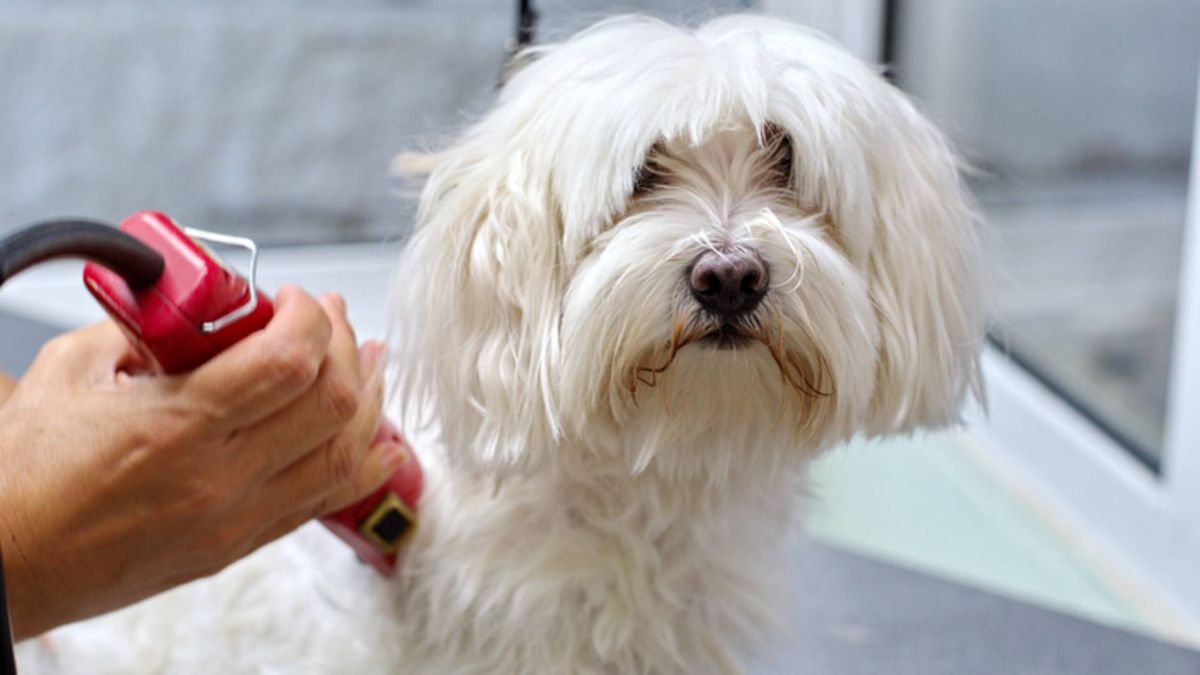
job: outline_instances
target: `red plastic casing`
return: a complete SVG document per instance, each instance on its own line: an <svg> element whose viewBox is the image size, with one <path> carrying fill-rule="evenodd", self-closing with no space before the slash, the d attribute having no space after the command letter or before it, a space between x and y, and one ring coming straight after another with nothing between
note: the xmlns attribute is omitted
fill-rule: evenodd
<svg viewBox="0 0 1200 675"><path fill-rule="evenodd" d="M258 290L256 305L249 314L215 331L205 332L202 325L225 316L248 301L250 287L245 278L223 265L164 214L154 211L140 211L123 220L119 228L159 252L165 259L164 273L152 287L135 291L116 273L92 262L85 265L83 276L85 285L125 333L131 342L158 373L176 373L192 370L246 336L266 326L274 314L269 296ZM388 576L394 569L398 549L415 525L415 512L422 488L421 469L413 452L407 451L408 460L375 493L357 503L320 519L330 530L349 544L363 560ZM402 436L385 420L377 431L375 441L387 438L403 444ZM378 540L367 526L373 524L387 534L400 533L389 544Z"/></svg>
<svg viewBox="0 0 1200 675"><path fill-rule="evenodd" d="M200 325L227 315L249 300L249 285L243 277L224 266L187 235L164 214L152 211L141 211L129 216L119 225L122 231L140 240L164 256L164 273L152 287L135 292L117 273L91 262L84 267L83 282L157 371L165 373L177 373L193 369L246 336L264 327L273 316L273 306L266 294L259 292L254 312L214 332L203 332Z"/></svg>
<svg viewBox="0 0 1200 675"><path fill-rule="evenodd" d="M372 444L387 439L404 446L406 459L384 484L368 497L352 505L321 518L321 522L336 535L352 547L361 560L370 564L385 576L390 576L394 570L399 550L416 528L416 510L423 488L423 474L417 457L398 432L389 422L383 421ZM393 508L397 511L392 518L401 519L403 526L390 544L371 538L369 533L373 518L388 512Z"/></svg>

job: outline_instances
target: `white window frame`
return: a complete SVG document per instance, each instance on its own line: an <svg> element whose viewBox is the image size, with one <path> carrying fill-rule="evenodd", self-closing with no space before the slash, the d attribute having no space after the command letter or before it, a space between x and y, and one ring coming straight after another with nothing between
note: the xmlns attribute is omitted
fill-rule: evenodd
<svg viewBox="0 0 1200 675"><path fill-rule="evenodd" d="M984 441L986 453L1033 488L1035 498L1051 509L1065 526L1085 537L1080 544L1094 546L1117 564L1160 617L1172 624L1174 636L1200 645L1200 102L1198 98L1183 248L1162 465L1157 475L1092 422L998 350L989 346L983 358L990 405L989 415L974 409L969 416L969 430Z"/></svg>

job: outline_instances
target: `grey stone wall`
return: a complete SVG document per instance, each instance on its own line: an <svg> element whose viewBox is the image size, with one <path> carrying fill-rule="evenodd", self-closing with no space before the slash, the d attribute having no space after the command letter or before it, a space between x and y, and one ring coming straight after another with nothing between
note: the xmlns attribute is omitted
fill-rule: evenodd
<svg viewBox="0 0 1200 675"><path fill-rule="evenodd" d="M516 13L512 2L480 0L345 0L333 1L141 0L11 0L0 4L0 231L49 215L80 214L117 220L137 208L158 208L187 223L222 231L248 233L271 244L382 238L401 235L410 215L387 166L398 151L430 146L484 108L492 96ZM630 10L693 20L743 5L735 1L646 0L614 3L594 1L540 2L543 35L562 36L600 16Z"/></svg>

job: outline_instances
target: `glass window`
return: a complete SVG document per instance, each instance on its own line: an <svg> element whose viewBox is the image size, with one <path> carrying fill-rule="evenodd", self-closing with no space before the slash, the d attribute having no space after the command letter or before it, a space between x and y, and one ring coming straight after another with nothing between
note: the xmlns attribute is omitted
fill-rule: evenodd
<svg viewBox="0 0 1200 675"><path fill-rule="evenodd" d="M1200 5L1192 0L1161 0L1133 3L1116 0L1074 0L1052 3L1029 0L974 0L970 2L909 1L898 4L895 70L899 83L925 101L927 110L950 130L979 171L973 180L989 225L990 255L996 286L994 339L1042 379L1073 402L1152 467L1160 461L1196 93L1197 65L1200 60Z"/></svg>

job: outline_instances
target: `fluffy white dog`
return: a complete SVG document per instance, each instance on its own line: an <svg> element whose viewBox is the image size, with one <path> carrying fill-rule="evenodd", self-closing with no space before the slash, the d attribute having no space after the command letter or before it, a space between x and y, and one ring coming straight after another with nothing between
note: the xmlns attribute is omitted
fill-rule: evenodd
<svg viewBox="0 0 1200 675"><path fill-rule="evenodd" d="M416 229L396 277L395 384L428 476L419 526L395 579L386 583L323 531L310 527L205 580L104 618L64 629L21 647L28 672L331 673L533 674L732 673L769 632L781 547L806 464L818 453L857 435L875 436L952 423L967 392L978 389L977 353L981 332L972 213L952 153L942 135L875 72L818 34L769 18L731 15L691 31L639 17L606 21L563 43L543 48L504 88L494 108L433 160Z"/></svg>

